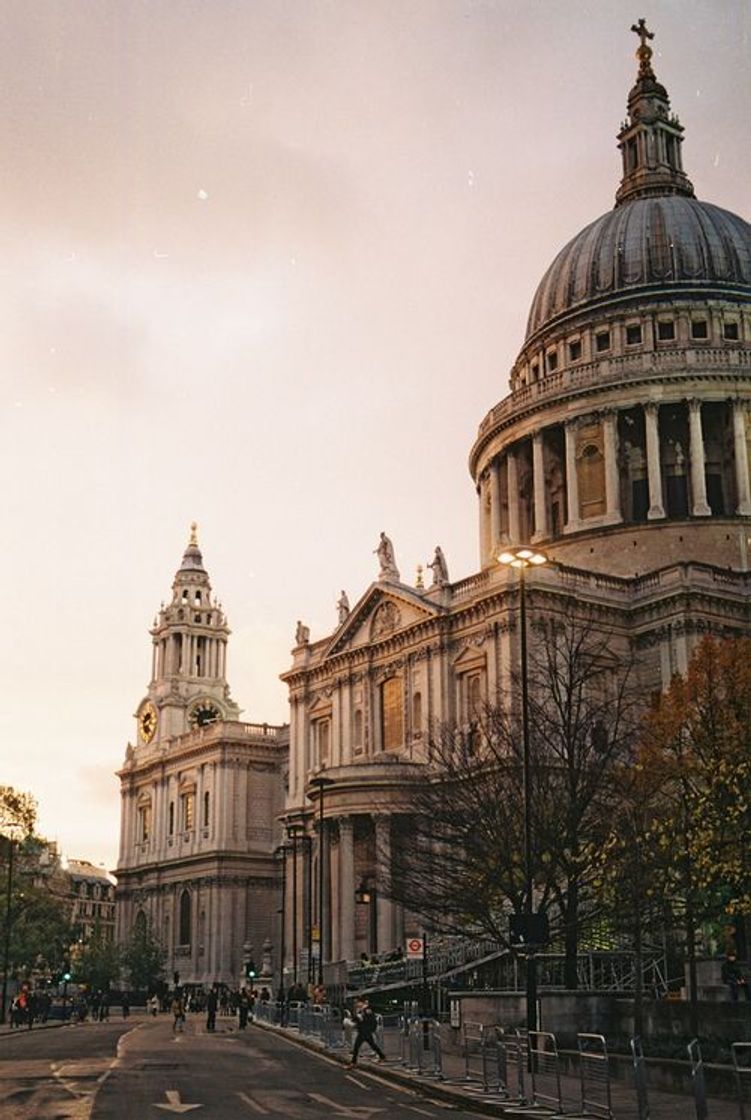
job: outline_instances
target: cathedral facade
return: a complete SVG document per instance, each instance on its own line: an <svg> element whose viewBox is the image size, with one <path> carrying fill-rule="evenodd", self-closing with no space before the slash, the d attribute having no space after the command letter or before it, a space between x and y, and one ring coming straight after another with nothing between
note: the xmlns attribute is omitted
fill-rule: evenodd
<svg viewBox="0 0 751 1120"><path fill-rule="evenodd" d="M117 941L127 943L138 923L148 925L166 949L166 974L179 973L181 983L209 984L218 981L237 986L248 958L260 959L264 943L274 937L278 896L275 849L278 844L288 749L288 728L242 721L226 680L227 645L230 632L221 606L214 597L193 526L190 541L174 579L170 604L162 606L152 628L152 669L148 691L137 707L135 744L128 744L121 779L121 818L117 900Z"/></svg>
<svg viewBox="0 0 751 1120"><path fill-rule="evenodd" d="M393 845L409 842L411 790L424 779L430 728L467 725L478 706L502 695L520 658L518 576L498 561L505 548L532 544L552 562L526 573L527 609L533 614L592 618L635 656L640 685L647 692L662 689L686 664L701 635L749 633L751 493L751 225L711 203L698 201L682 162L683 130L652 67L651 34L640 20L637 75L618 140L624 168L614 208L590 224L558 253L534 294L524 342L510 377L510 393L483 418L469 458L479 503L479 569L452 583L442 551L436 549L431 586L409 586L400 577L393 544L381 534L379 574L351 609L343 594L337 630L316 641L299 625L292 666L284 675L290 698L290 768L285 820L295 840L285 914L287 967L296 973L295 947L304 945L312 927L324 961L354 960L363 952L386 952L420 930L407 910L387 897Z"/></svg>

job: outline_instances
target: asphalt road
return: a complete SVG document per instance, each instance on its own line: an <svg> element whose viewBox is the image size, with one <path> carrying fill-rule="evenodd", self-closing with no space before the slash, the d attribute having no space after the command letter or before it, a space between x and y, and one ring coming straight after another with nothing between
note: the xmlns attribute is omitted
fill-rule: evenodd
<svg viewBox="0 0 751 1120"><path fill-rule="evenodd" d="M478 1115L435 1102L379 1078L377 1065L351 1070L280 1037L251 1026L244 1032L237 1031L235 1019L218 1020L216 1034L206 1033L203 1018L189 1017L184 1033L174 1036L167 1015L154 1020L118 1021L27 1033L21 1038L0 1038L0 1116L5 1120L135 1120L193 1114L197 1120L248 1120L259 1117L284 1117L290 1120L415 1120L419 1117L469 1119Z"/></svg>

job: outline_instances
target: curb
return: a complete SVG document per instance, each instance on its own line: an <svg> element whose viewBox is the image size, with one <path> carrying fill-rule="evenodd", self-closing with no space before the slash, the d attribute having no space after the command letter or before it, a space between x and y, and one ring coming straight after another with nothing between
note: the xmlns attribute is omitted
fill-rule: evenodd
<svg viewBox="0 0 751 1120"><path fill-rule="evenodd" d="M474 1097L459 1088L453 1088L439 1081L426 1081L387 1064L377 1064L372 1067L358 1067L362 1072L413 1090L422 1096L440 1100L466 1110L494 1117L503 1117L519 1111L519 1106L509 1102L505 1106L500 1102L489 1101ZM348 1064L345 1056L334 1051L330 1051L314 1040L271 1024L254 1020L253 1026L282 1037L296 1045L327 1058L344 1067Z"/></svg>
<svg viewBox="0 0 751 1120"><path fill-rule="evenodd" d="M10 1037L27 1036L36 1032L51 1029L58 1029L74 1025L69 1021L59 1021L50 1022L35 1024L30 1030L27 1026L23 1026L16 1028L0 1027L0 1039Z"/></svg>

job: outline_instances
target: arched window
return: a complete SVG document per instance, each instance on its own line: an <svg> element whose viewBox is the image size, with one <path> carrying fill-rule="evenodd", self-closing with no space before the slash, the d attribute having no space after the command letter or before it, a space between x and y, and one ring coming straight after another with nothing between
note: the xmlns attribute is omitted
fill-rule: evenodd
<svg viewBox="0 0 751 1120"><path fill-rule="evenodd" d="M184 889L180 897L179 910L179 945L188 947L191 943L191 900L190 893Z"/></svg>
<svg viewBox="0 0 751 1120"><path fill-rule="evenodd" d="M143 910L139 909L136 914L134 925L134 935L141 938L145 935L147 928L147 921L146 916Z"/></svg>
<svg viewBox="0 0 751 1120"><path fill-rule="evenodd" d="M384 751L397 750L403 746L403 712L402 707L403 699L401 678L392 677L383 682L381 689L382 748Z"/></svg>
<svg viewBox="0 0 751 1120"><path fill-rule="evenodd" d="M412 701L412 732L414 737L420 737L422 733L422 694L418 691L414 693Z"/></svg>

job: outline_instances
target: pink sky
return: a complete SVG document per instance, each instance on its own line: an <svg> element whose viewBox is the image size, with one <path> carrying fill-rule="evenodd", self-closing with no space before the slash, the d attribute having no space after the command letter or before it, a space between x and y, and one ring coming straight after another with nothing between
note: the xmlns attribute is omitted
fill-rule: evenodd
<svg viewBox="0 0 751 1120"><path fill-rule="evenodd" d="M3 115L2 298L2 579L6 636L1 655L0 779L37 794L41 828L70 854L114 866L119 823L118 769L149 677L151 619L168 590L195 518L211 581L231 620L229 682L248 719L284 721L287 697L277 675L287 667L297 617L319 638L334 627L340 588L355 602L378 571L373 551L383 528L392 537L404 580L442 544L453 579L477 568L476 500L465 462L478 422L505 391L536 283L563 242L612 205L620 163L614 140L636 69L631 23L644 14L657 34L655 66L686 129L685 164L699 195L751 219L751 10L745 0L662 0L642 9L621 3L488 0L75 0L5 0L1 66Z"/></svg>

